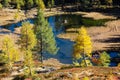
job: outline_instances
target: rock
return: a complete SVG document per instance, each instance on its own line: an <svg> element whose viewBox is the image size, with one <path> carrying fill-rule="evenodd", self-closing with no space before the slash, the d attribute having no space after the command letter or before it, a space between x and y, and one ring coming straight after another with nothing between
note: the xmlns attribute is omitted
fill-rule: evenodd
<svg viewBox="0 0 120 80"><path fill-rule="evenodd" d="M36 68L36 72L39 73L46 73L51 72L56 70L56 68L52 67L39 67L41 68Z"/></svg>

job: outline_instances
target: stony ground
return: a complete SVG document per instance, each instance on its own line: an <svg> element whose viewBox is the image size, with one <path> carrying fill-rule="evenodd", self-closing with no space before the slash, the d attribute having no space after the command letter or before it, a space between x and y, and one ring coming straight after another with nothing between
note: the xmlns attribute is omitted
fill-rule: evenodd
<svg viewBox="0 0 120 80"><path fill-rule="evenodd" d="M115 68L100 67L87 67L85 68L68 68L67 70L67 68L59 70L56 71L51 73L46 74L42 74L38 75L43 79L41 80L120 80L120 68L114 67ZM84 79L87 78L89 79Z"/></svg>

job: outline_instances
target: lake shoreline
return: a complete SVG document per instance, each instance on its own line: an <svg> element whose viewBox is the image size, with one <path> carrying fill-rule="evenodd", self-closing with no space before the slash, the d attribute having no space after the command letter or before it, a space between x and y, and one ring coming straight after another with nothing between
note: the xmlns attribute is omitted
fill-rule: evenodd
<svg viewBox="0 0 120 80"><path fill-rule="evenodd" d="M11 9L5 8L1 10L0 11L1 15L0 13L0 26L2 26L15 23L22 21L26 19L28 19L35 18L37 14L37 9L33 8L30 10L29 9L26 15L24 10L20 10L19 12L19 16L16 20L15 17L15 13L17 13L17 9ZM49 9L45 9L44 13L45 17L53 16L56 15L69 14L73 14L82 15L84 17L88 18L92 18L96 20L101 19L114 19L118 18L110 15L107 15L103 13L95 12L84 12L80 11L76 12L65 12L60 9L62 8L52 8L50 12Z"/></svg>
<svg viewBox="0 0 120 80"><path fill-rule="evenodd" d="M90 28L87 28L88 33L90 36L92 40L93 44L93 51L103 51L107 49L108 50L113 48L115 44L116 47L114 48L117 48L112 50L114 50L119 51L120 47L116 45L119 45L119 42L116 43L115 41L116 39L119 39L119 35L118 35L120 32L120 20L112 20L114 21L110 21L106 23L106 27L103 26L99 27L94 26ZM68 14L74 14L83 15L83 17L87 17L95 19L116 19L116 17L108 15L105 15L101 13L95 12L70 12L72 13L68 12L64 12L60 10L62 9L58 8L52 8L52 9L49 13L49 9L47 9L45 10L45 14L44 14L46 17L55 15ZM20 18L17 20L14 19L14 13L18 10L14 9L5 9L3 10L2 11L2 12L0 16L0 22L1 20L0 26L2 26L10 24L16 23L22 20L26 19L24 12L25 11L19 11L21 12L20 14ZM76 33L63 33L57 36L59 38L67 39L73 41L74 41L76 37ZM37 14L37 9L34 8L28 11L28 14L25 15L28 16L30 16L26 18L35 18ZM20 33L19 28L13 33L9 32L10 33L16 36ZM4 33L4 29L3 32L1 28L0 34L1 33L2 33L0 37L2 37L2 36L7 34ZM109 41L109 38L114 39L115 39L115 40L111 40ZM115 26L117 26L117 30L115 30ZM66 30L68 31L72 30L70 29ZM109 42L104 42L108 40ZM73 27L73 31L75 30ZM6 13L6 14L3 13L7 12ZM5 18L2 18L3 17ZM116 35L118 36L115 36Z"/></svg>
<svg viewBox="0 0 120 80"><path fill-rule="evenodd" d="M119 44L120 46L120 41L117 40L120 40L120 34L119 36L120 30L120 25L119 27L120 23L120 20L116 20L114 21L108 21L106 24L106 26L100 26L98 27L94 26L89 28L85 28L87 29L88 34L91 38L93 49L93 51L115 51L119 52L120 50L120 48ZM71 33L74 32L78 31L78 27L77 29L74 28L70 28L72 29L68 29L67 28L66 33L59 34L57 37L70 40L71 41L75 41L76 37L77 37L77 33Z"/></svg>

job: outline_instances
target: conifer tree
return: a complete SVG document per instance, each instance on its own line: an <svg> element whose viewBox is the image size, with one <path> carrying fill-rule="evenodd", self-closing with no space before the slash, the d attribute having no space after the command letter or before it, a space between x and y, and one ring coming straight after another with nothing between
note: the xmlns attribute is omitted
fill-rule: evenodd
<svg viewBox="0 0 120 80"><path fill-rule="evenodd" d="M58 50L57 46L56 48L56 43L54 35L52 31L52 29L45 18L44 18L42 10L38 10L38 13L37 18L35 22L35 32L37 39L37 49L38 51L41 55L41 62L43 62L42 59L43 53L47 53L46 52L53 54L56 54Z"/></svg>
<svg viewBox="0 0 120 80"><path fill-rule="evenodd" d="M32 24L31 24L28 22L23 22L22 25L21 32L20 41L19 42L21 46L22 51L23 50L29 50L33 49L36 44L36 37L33 30L32 31L33 27Z"/></svg>
<svg viewBox="0 0 120 80"><path fill-rule="evenodd" d="M74 46L74 50L73 57L77 59L83 58L85 64L87 67L87 64L85 58L86 56L90 57L91 55L92 49L92 45L91 40L88 34L87 33L85 28L83 27L81 27L81 29L79 31L77 38L75 42L76 42Z"/></svg>
<svg viewBox="0 0 120 80"><path fill-rule="evenodd" d="M5 36L2 42L2 52L4 52L0 55L3 57L6 64L10 72L12 69L12 65L13 67L14 62L18 60L20 56L19 55L18 49L16 47L14 42L12 38L7 35L8 36Z"/></svg>
<svg viewBox="0 0 120 80"><path fill-rule="evenodd" d="M20 41L19 42L21 46L22 51L23 49L24 55L24 66L27 67L28 67L27 72L28 76L33 76L33 66L34 64L33 63L32 50L36 44L36 37L33 30L32 31L33 27L29 22L24 22L22 25L21 32Z"/></svg>
<svg viewBox="0 0 120 80"><path fill-rule="evenodd" d="M34 64L32 52L31 50L26 50L24 56L24 60L25 58L24 63L24 67L26 67L28 68L24 71L25 75L29 77L30 76L34 76L35 71L33 70Z"/></svg>

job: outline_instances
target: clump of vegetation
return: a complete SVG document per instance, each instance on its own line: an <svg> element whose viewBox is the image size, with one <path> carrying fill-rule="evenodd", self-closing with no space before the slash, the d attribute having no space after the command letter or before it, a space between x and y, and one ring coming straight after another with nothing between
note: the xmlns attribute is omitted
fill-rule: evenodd
<svg viewBox="0 0 120 80"><path fill-rule="evenodd" d="M19 11L17 11L14 16L14 19L17 20L18 20L20 16Z"/></svg>
<svg viewBox="0 0 120 80"><path fill-rule="evenodd" d="M107 66L105 67L109 66L110 61L110 57L108 53L104 52L100 54L100 58L99 59L100 63L97 65L103 66Z"/></svg>

